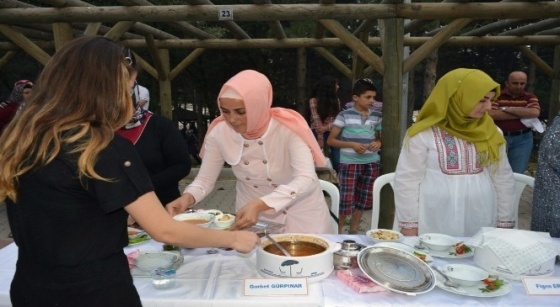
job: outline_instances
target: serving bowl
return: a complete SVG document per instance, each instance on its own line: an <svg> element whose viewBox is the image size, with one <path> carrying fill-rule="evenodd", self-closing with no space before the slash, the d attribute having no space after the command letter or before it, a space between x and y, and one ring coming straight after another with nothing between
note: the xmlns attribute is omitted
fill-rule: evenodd
<svg viewBox="0 0 560 307"><path fill-rule="evenodd" d="M468 287L475 286L479 285L481 281L489 276L488 272L475 266L463 264L449 264L444 266L440 269L451 281L461 286Z"/></svg>
<svg viewBox="0 0 560 307"><path fill-rule="evenodd" d="M158 268L162 268L166 269L171 268L178 268L182 264L183 258L182 256L176 253L168 252L150 251L146 251L139 254L137 258L134 259L134 265L139 269L145 272L150 272Z"/></svg>
<svg viewBox="0 0 560 307"><path fill-rule="evenodd" d="M291 234L275 234L270 236L287 250L292 255L289 257L282 254L273 244L269 239L263 238L256 251L257 263L257 269L260 275L266 278L307 278L309 283L316 282L327 278L334 269L333 262L333 255L335 251L340 249L341 244L331 242L319 236L308 234L295 233Z"/></svg>
<svg viewBox="0 0 560 307"><path fill-rule="evenodd" d="M214 214L202 212L192 212L190 213L184 213L176 215L173 217L175 220L193 224L201 227L206 228L210 227L214 220L216 216Z"/></svg>
<svg viewBox="0 0 560 307"><path fill-rule="evenodd" d="M217 214L214 220L214 224L219 228L224 228L222 229L229 228L235 221L235 216L227 213Z"/></svg>
<svg viewBox="0 0 560 307"><path fill-rule="evenodd" d="M388 242L399 242L403 240L403 234L399 232L393 230L385 229L371 229L373 230L368 230L366 233L369 239L375 243Z"/></svg>
<svg viewBox="0 0 560 307"><path fill-rule="evenodd" d="M444 251L450 249L455 244L460 241L455 238L451 236L443 234L433 233L426 233L428 234L423 234L419 237L422 244L427 247L431 250L438 251Z"/></svg>

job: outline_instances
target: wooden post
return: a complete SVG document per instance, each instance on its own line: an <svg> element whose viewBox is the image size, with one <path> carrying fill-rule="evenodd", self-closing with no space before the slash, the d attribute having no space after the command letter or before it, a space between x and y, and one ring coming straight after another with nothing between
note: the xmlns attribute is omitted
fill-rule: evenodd
<svg viewBox="0 0 560 307"><path fill-rule="evenodd" d="M383 174L395 171L401 147L401 141L400 137L395 137L403 134L401 130L401 108L406 107L402 105L403 61L403 53L404 19L388 19L382 21L384 29L382 37L382 45L383 61L384 67L392 67L392 69L386 69L383 75L383 135L381 152L382 170ZM380 219L379 224L380 228L385 228L392 229L392 225L394 217L394 203L393 194L385 188L381 195Z"/></svg>
<svg viewBox="0 0 560 307"><path fill-rule="evenodd" d="M556 45L554 51L554 61L553 59L554 72L552 80L549 106L548 121L548 126L552 125L554 119L560 112L560 45Z"/></svg>
<svg viewBox="0 0 560 307"><path fill-rule="evenodd" d="M306 112L305 113L307 101L306 85L307 67L307 52L306 48L298 48L297 51L297 99L296 103L297 111L301 114L305 116Z"/></svg>
<svg viewBox="0 0 560 307"><path fill-rule="evenodd" d="M547 76L552 78L554 74L554 70L543 60L534 52L528 47L526 46L518 46L518 48L522 53L525 56L540 69L544 72Z"/></svg>
<svg viewBox="0 0 560 307"><path fill-rule="evenodd" d="M57 51L61 49L65 44L73 39L73 37L72 28L70 24L66 23L53 23L52 25L53 29L55 48Z"/></svg>
<svg viewBox="0 0 560 307"><path fill-rule="evenodd" d="M0 32L9 39L16 45L22 49L40 63L44 65L50 60L50 55L44 51L33 42L19 32L13 29L12 27L4 25L0 25Z"/></svg>
<svg viewBox="0 0 560 307"><path fill-rule="evenodd" d="M172 120L172 97L171 82L169 78L163 79L165 80L159 79L160 101L159 100L160 108L160 114ZM167 76L169 72L170 67L170 63L169 50L165 49L158 49L158 55L161 60L165 75Z"/></svg>

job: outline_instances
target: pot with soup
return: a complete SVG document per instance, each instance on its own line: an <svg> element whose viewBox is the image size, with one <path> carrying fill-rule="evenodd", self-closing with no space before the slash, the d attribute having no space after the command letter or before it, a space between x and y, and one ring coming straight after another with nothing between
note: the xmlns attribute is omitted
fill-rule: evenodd
<svg viewBox="0 0 560 307"><path fill-rule="evenodd" d="M309 283L317 282L328 277L333 270L333 253L341 248L340 243L334 243L318 236L307 234L299 234L279 234L271 235L275 241L276 241L290 253L290 257L286 256L269 240L264 237L257 249L257 269L260 275L267 278L275 277L278 278L307 278Z"/></svg>

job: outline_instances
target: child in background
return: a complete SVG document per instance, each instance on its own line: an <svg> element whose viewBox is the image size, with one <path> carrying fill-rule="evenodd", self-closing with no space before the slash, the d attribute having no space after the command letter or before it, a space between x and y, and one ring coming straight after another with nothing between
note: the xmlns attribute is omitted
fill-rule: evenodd
<svg viewBox="0 0 560 307"><path fill-rule="evenodd" d="M352 98L355 104L352 108L340 112L335 119L331 132L327 140L329 146L341 148L340 164L338 174L341 194L339 222L339 233L342 233L343 227L347 218L351 216L349 234L356 234L364 210L371 210L373 182L379 175L381 166L379 152L381 145L380 133L381 129L381 112L372 109L377 91L371 79L365 78L357 81L354 85L352 92Z"/></svg>

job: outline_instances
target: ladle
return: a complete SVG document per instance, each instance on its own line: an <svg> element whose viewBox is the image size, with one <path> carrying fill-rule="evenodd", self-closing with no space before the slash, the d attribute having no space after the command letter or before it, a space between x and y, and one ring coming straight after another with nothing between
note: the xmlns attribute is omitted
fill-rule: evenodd
<svg viewBox="0 0 560 307"><path fill-rule="evenodd" d="M277 242L265 231L264 233L267 238L281 251L282 251L283 254L288 257L291 257L291 254L281 245Z"/></svg>

